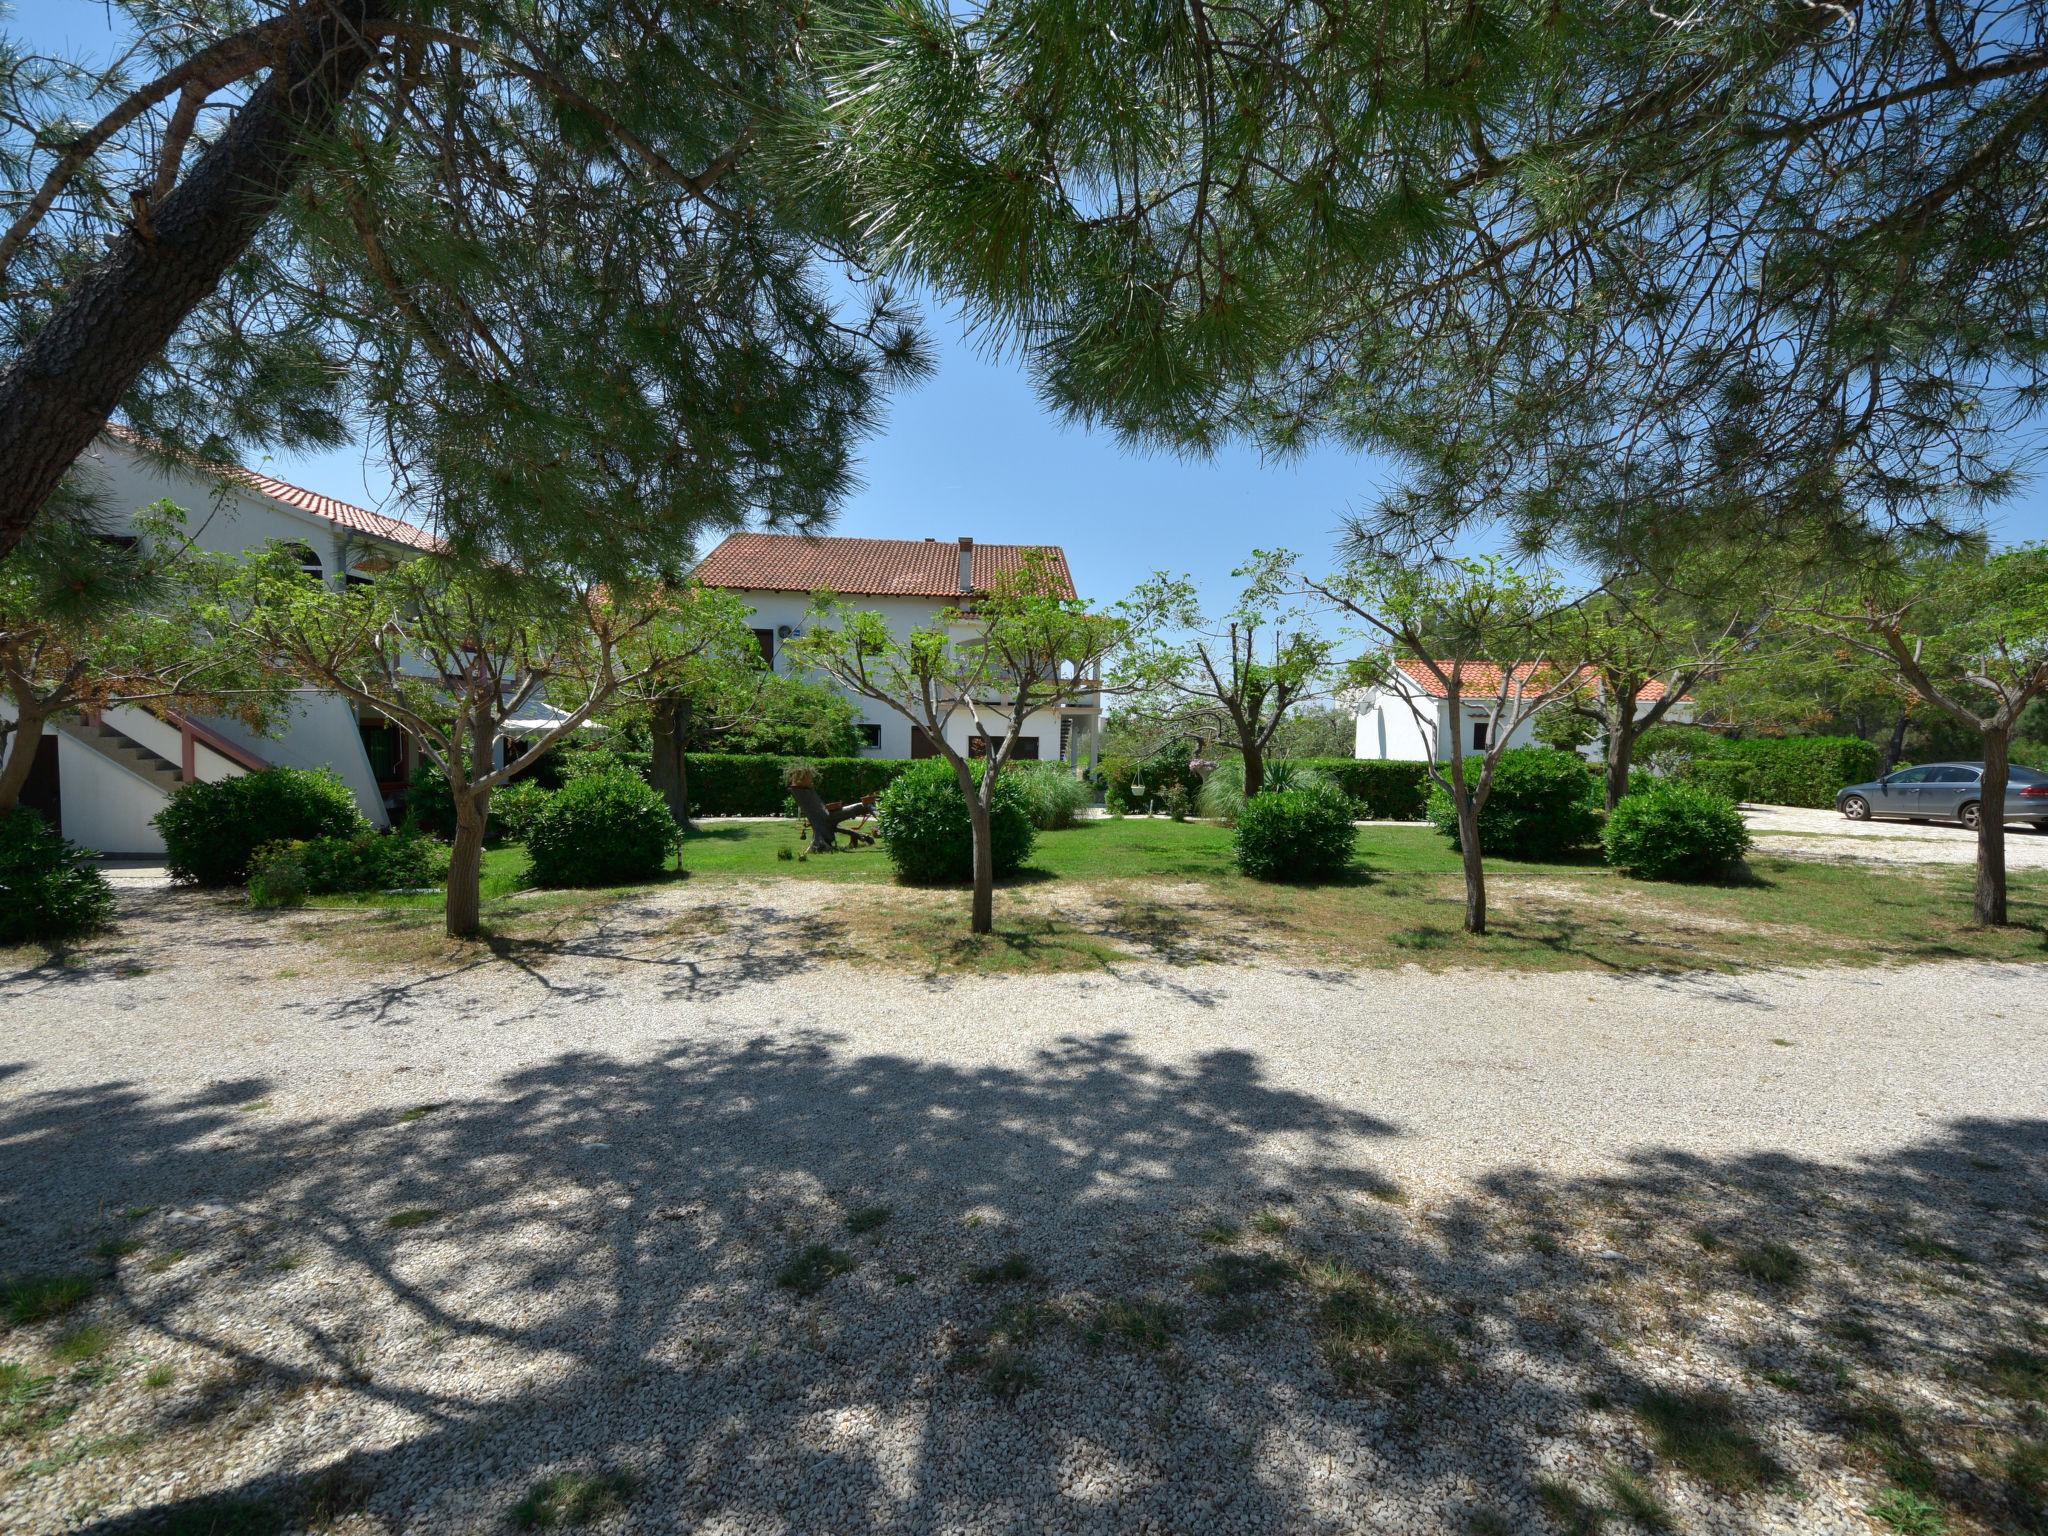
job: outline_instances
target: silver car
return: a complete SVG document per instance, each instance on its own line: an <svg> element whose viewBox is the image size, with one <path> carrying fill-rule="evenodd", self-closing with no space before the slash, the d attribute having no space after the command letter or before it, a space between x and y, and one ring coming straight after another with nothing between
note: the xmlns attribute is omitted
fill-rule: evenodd
<svg viewBox="0 0 2048 1536"><path fill-rule="evenodd" d="M1846 787L1837 796L1837 810L1851 820L1882 818L1955 821L1974 830L1980 823L1982 763L1949 763L1921 764L1888 775L1874 782ZM2005 821L2030 823L2036 831L2048 831L2048 774L2014 764L2009 768L2005 804Z"/></svg>

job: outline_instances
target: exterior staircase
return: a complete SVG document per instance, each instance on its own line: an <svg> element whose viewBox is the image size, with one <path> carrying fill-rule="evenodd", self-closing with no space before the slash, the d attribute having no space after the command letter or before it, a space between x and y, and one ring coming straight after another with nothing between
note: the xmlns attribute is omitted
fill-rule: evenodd
<svg viewBox="0 0 2048 1536"><path fill-rule="evenodd" d="M55 729L72 739L80 742L131 772L167 795L178 788L183 781L179 766L103 721L91 721L72 717L53 722Z"/></svg>

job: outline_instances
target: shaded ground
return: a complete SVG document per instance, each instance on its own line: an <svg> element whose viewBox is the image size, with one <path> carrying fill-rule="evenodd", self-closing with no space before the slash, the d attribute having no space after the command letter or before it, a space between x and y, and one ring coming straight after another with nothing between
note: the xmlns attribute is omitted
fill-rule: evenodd
<svg viewBox="0 0 2048 1536"><path fill-rule="evenodd" d="M1375 972L1152 959L1074 975L938 978L847 966L819 948L868 942L837 887L796 881L537 909L524 933L466 954L338 960L303 915L253 916L180 895L132 912L122 953L0 977L0 1275L76 1277L76 1288L8 1291L0 1351L0 1530L470 1531L562 1508L607 1531L1626 1531L2033 1531L2048 1487L2048 1017L2038 968L1974 964L1718 977Z"/></svg>

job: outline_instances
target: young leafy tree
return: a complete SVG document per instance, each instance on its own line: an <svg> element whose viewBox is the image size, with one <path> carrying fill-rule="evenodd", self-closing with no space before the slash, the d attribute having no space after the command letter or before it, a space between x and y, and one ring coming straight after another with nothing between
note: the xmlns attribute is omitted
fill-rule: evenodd
<svg viewBox="0 0 2048 1536"><path fill-rule="evenodd" d="M116 414L168 452L231 461L248 445L332 444L359 428L393 471L402 500L431 510L457 549L570 563L606 575L674 565L699 531L757 516L798 528L820 522L846 487L851 446L877 421L881 388L926 363L899 303L880 286L852 298L821 269L837 245L837 205L790 176L765 141L817 79L803 11L772 0L620 6L597 0L420 5L408 0L262 0L255 5L114 0L116 63L44 57L0 33L0 554L13 547L91 438Z"/></svg>
<svg viewBox="0 0 2048 1536"><path fill-rule="evenodd" d="M1571 697L1584 681L1570 658L1557 659L1560 628L1574 607L1559 579L1545 572L1524 572L1497 558L1455 560L1413 567L1361 556L1326 579L1307 581L1302 589L1359 621L1391 647L1353 665L1353 680L1360 685L1385 687L1395 663L1441 687L1452 732L1461 731L1466 701L1485 702L1490 726L1476 776L1459 740L1435 742L1427 774L1447 794L1456 813L1465 886L1465 930L1478 936L1487 932L1487 902L1479 822L1501 754L1516 731L1546 707ZM1428 739L1436 733L1435 700L1424 703L1403 690L1401 694ZM1497 669L1497 683L1474 686L1473 662Z"/></svg>
<svg viewBox="0 0 2048 1536"><path fill-rule="evenodd" d="M52 521L0 562L0 692L13 718L0 718L0 813L18 805L47 723L67 716L129 704L160 714L172 708L210 715L231 715L259 730L285 699L285 686L208 624L202 581L213 560L191 550L182 537L182 513L166 501L135 520L140 540L131 545L100 539L77 521Z"/></svg>
<svg viewBox="0 0 2048 1536"><path fill-rule="evenodd" d="M1626 794L1638 735L1662 720L1702 682L1724 676L1741 662L1761 623L1738 601L1730 603L1725 587L1706 599L1662 581L1638 579L1612 582L1575 607L1554 636L1560 660L1579 667L1583 684L1543 719L1568 715L1586 724L1605 744L1605 808L1611 812Z"/></svg>
<svg viewBox="0 0 2048 1536"><path fill-rule="evenodd" d="M1103 662L1124 637L1124 621L1091 613L1075 599L1044 557L1033 551L1018 571L1007 574L965 606L942 609L931 624L898 635L880 612L854 607L820 593L803 636L788 647L795 666L827 677L849 692L888 708L922 731L953 769L970 814L973 880L970 931L983 935L993 930L993 849L990 812L997 784L1029 716L1098 694ZM958 718L969 722L974 743L965 752L948 738L948 729ZM978 783L971 764L977 756L983 765Z"/></svg>
<svg viewBox="0 0 2048 1536"><path fill-rule="evenodd" d="M2030 702L2048 691L2048 545L2030 544L1983 556L1929 557L1895 562L1870 570L1854 607L1825 600L1790 608L1790 619L1892 667L1900 687L1977 734L1983 767L1976 819L1977 851L1974 914L1980 924L2001 925L2008 921L2004 815L2013 734Z"/></svg>
<svg viewBox="0 0 2048 1536"><path fill-rule="evenodd" d="M1143 583L1117 609L1129 629L1109 681L1127 701L1120 713L1173 728L1175 734L1217 739L1236 748L1242 757L1246 797L1257 795L1263 783L1266 758L1279 729L1295 707L1322 697L1333 680L1335 640L1311 628L1308 615L1287 598L1292 554L1261 551L1231 574L1245 583L1226 612L1205 614L1191 578L1160 573Z"/></svg>
<svg viewBox="0 0 2048 1536"><path fill-rule="evenodd" d="M337 692L398 725L445 776L454 802L456 829L447 886L446 927L451 937L472 938L480 926L480 871L492 792L530 767L615 699L658 692L669 675L709 653L734 647L744 630L742 608L732 595L701 588L603 586L565 573L469 568L436 556L408 560L370 585L338 590L305 582L287 557L245 563L222 578L218 619L280 672ZM516 754L503 751L509 725L542 703L561 711L548 726L516 733L529 744Z"/></svg>

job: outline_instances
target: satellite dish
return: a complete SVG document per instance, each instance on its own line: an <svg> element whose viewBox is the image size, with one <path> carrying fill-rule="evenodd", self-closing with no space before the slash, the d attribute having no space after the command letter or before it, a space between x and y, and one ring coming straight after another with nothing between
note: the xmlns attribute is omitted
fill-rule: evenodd
<svg viewBox="0 0 2048 1536"><path fill-rule="evenodd" d="M776 633L779 639L787 639L800 633L790 625L785 624L778 626Z"/></svg>

